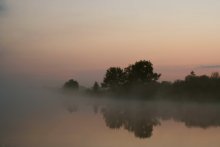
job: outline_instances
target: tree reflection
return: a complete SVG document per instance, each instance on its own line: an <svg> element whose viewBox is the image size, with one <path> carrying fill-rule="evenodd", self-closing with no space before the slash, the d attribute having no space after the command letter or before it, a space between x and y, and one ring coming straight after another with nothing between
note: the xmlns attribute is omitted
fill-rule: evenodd
<svg viewBox="0 0 220 147"><path fill-rule="evenodd" d="M131 132L134 132L135 136L141 138L148 138L152 136L153 128L153 126L155 126L159 124L159 121L155 119L147 118L141 118L134 121L132 120L126 122L124 126L125 128L126 129Z"/></svg>
<svg viewBox="0 0 220 147"><path fill-rule="evenodd" d="M204 129L211 127L220 127L220 104L216 103L189 103L167 102L163 102L153 101L155 102L142 101L134 102L136 103L125 101L117 101L113 100L107 103L101 103L97 101L91 105L93 105L93 110L95 114L101 114L104 120L107 127L111 129L124 129L132 133L139 138L149 138L152 136L154 128L162 123L167 120L175 120L173 121L184 123L186 127L191 128L197 127ZM69 112L73 112L77 110L77 105L69 105L67 108Z"/></svg>
<svg viewBox="0 0 220 147"><path fill-rule="evenodd" d="M130 132L133 132L136 137L143 138L147 138L151 137L153 129L153 127L159 124L160 124L158 119L154 118L153 117L153 116L148 113L137 111L132 111L128 109L130 108L116 107L107 107L102 109L102 113L105 120L107 126L112 129L118 129L122 127Z"/></svg>
<svg viewBox="0 0 220 147"><path fill-rule="evenodd" d="M119 111L121 110L116 108L114 109L108 109L104 108L106 109L102 109L102 112L107 126L112 129L120 129L118 128L122 127L123 123L124 115L123 113L125 112Z"/></svg>
<svg viewBox="0 0 220 147"><path fill-rule="evenodd" d="M211 127L220 127L220 109L219 104L183 104L179 103L165 104L152 103L154 104L148 104L144 105L142 104L134 106L130 105L106 105L101 109L101 113L105 121L107 127L114 129L124 128L130 132L134 133L135 136L139 138L148 138L152 136L153 131L154 127L160 125L161 121L169 120L173 120L175 121L184 123L186 127L192 128L193 127L197 127L205 129Z"/></svg>
<svg viewBox="0 0 220 147"><path fill-rule="evenodd" d="M219 105L216 104L208 105L201 104L197 106L183 106L179 111L179 116L173 116L175 120L185 123L186 126L189 127L199 127L205 129L211 127L219 127L220 125L220 109Z"/></svg>
<svg viewBox="0 0 220 147"><path fill-rule="evenodd" d="M76 112L78 109L77 105L73 104L72 105L68 105L67 107L67 111L69 111L71 113Z"/></svg>

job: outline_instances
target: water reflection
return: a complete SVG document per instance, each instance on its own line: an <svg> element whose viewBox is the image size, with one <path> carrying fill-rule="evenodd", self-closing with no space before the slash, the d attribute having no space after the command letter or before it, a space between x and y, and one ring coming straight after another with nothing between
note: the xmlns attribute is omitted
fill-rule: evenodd
<svg viewBox="0 0 220 147"><path fill-rule="evenodd" d="M104 120L107 127L111 129L120 129L122 128L132 133L139 138L149 138L152 136L154 128L162 124L163 121L168 120L172 120L183 123L189 128L196 127L206 129L210 127L220 127L220 109L219 104L189 103L167 102L158 102L136 101L118 101L112 100L105 103L98 103L92 104L94 113L96 114L100 113L103 117Z"/></svg>
<svg viewBox="0 0 220 147"><path fill-rule="evenodd" d="M74 104L71 104L67 106L67 110L71 113L76 112L78 110L78 106Z"/></svg>
<svg viewBox="0 0 220 147"><path fill-rule="evenodd" d="M154 117L153 113L149 113L150 111L139 110L133 111L128 108L118 107L106 107L102 109L103 119L104 117L107 126L112 129L118 129L122 127L129 131L134 133L136 137L142 138L146 138L151 137L153 129L153 126L160 124L158 119L155 117Z"/></svg>

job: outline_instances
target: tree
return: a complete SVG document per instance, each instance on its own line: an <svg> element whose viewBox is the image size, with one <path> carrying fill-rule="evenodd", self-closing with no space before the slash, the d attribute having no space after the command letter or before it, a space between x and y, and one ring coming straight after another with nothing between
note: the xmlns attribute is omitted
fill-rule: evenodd
<svg viewBox="0 0 220 147"><path fill-rule="evenodd" d="M71 89L76 90L80 87L79 86L78 82L73 79L71 79L66 82L65 83L63 87L67 89Z"/></svg>
<svg viewBox="0 0 220 147"><path fill-rule="evenodd" d="M125 69L126 76L127 78L127 82L130 83L134 84L135 83L139 83L143 84L154 81L157 81L161 75L162 74L154 73L153 70L153 66L151 62L149 61L142 60L137 62L136 63L131 65L126 68Z"/></svg>
<svg viewBox="0 0 220 147"><path fill-rule="evenodd" d="M122 69L118 67L110 67L106 72L102 85L103 88L109 88L113 90L123 86L125 82L125 74L123 70L124 69Z"/></svg>
<svg viewBox="0 0 220 147"><path fill-rule="evenodd" d="M218 72L214 72L211 74L211 78L214 79L219 79L220 77L219 73Z"/></svg>
<svg viewBox="0 0 220 147"><path fill-rule="evenodd" d="M196 79L197 77L194 71L191 71L190 74L185 77L185 81L191 81Z"/></svg>
<svg viewBox="0 0 220 147"><path fill-rule="evenodd" d="M97 83L99 82L95 82L92 88L94 92L98 92L100 88L99 84Z"/></svg>

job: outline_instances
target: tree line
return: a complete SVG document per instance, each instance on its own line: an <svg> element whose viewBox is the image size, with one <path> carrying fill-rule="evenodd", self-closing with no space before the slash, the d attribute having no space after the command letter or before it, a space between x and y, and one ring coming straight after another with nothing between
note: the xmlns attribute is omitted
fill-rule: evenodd
<svg viewBox="0 0 220 147"><path fill-rule="evenodd" d="M203 75L196 75L193 71L188 75L186 76L184 80L177 80L173 82L165 81L160 82L158 81L162 74L154 72L153 64L149 61L144 60L140 60L124 68L116 67L111 67L107 69L102 82L101 83L95 82L92 88L85 90L85 93L92 95L99 96L104 96L108 95L119 96L129 98L136 97L134 98L149 99L162 99L166 98L170 99L183 100L187 99L196 100L207 100L220 99L220 90L219 92L220 84L220 77L218 72L211 73L211 76ZM64 83L63 89L75 91L79 90L79 84L75 79L71 79Z"/></svg>

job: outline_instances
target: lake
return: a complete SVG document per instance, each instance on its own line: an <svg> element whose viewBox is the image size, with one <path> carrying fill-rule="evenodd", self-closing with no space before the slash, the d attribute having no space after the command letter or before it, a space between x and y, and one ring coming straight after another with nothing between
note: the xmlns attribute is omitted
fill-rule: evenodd
<svg viewBox="0 0 220 147"><path fill-rule="evenodd" d="M220 134L220 104L216 103L175 102L167 101L142 101L128 100L117 98L95 98L76 95L67 95L48 89L33 90L33 87L25 90L18 88L12 92L8 90L1 91L0 116L0 147L74 147L109 147L122 146L131 147L136 146L143 147L147 146L160 147L168 146L173 147L193 147L197 146L202 147L220 147L220 142L219 138Z"/></svg>

